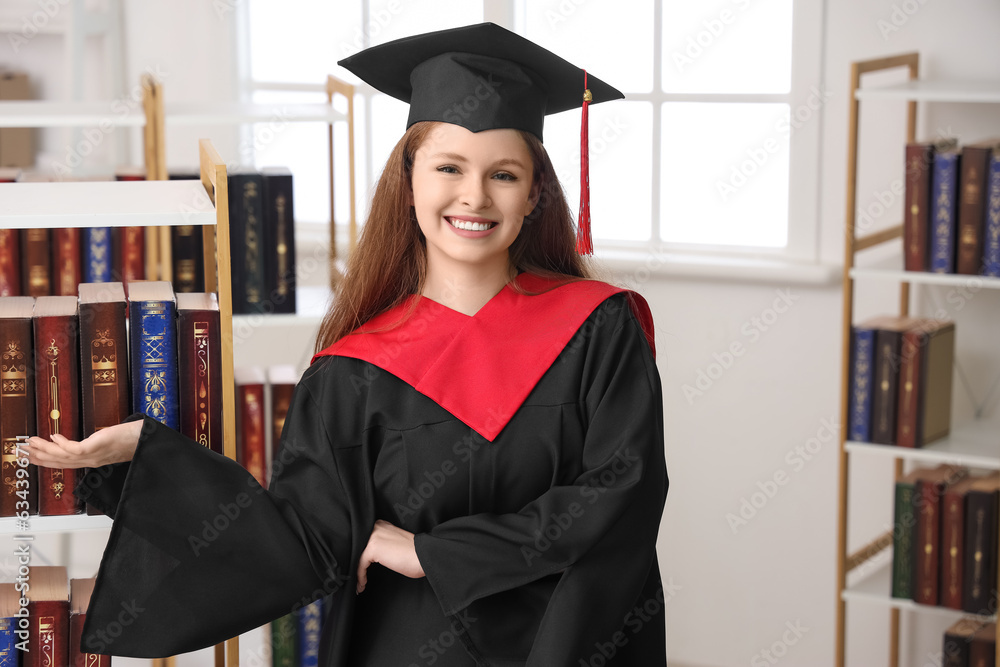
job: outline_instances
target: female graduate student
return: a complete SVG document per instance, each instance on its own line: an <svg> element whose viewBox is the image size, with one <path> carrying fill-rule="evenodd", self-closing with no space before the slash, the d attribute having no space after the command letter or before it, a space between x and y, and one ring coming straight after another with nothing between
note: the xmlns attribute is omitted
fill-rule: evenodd
<svg viewBox="0 0 1000 667"><path fill-rule="evenodd" d="M30 463L53 467L95 467L74 492L115 519L83 628L82 650L121 656L160 657L209 646L268 622L323 596L332 604L323 627L321 664L356 667L527 665L534 667L601 665L652 667L665 664L664 599L654 547L667 488L663 446L662 402L649 309L637 294L588 278L564 197L541 142L543 115L581 106L586 85L594 103L622 97L618 91L516 34L489 23L406 38L366 50L340 63L378 89L410 103L409 127L393 151L376 188L368 220L333 305L321 326L312 363L296 386L266 491L241 466L139 413L82 441L29 439Z"/></svg>

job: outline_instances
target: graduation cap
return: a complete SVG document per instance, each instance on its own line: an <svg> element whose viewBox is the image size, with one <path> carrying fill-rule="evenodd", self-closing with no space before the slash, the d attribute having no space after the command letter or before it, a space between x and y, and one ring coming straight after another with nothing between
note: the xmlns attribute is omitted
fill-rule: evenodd
<svg viewBox="0 0 1000 667"><path fill-rule="evenodd" d="M624 98L620 91L531 41L492 23L481 24L426 33L396 40L364 50L338 63L378 90L410 105L407 128L419 121L436 121L457 124L473 132L503 128L526 130L542 140L543 116L579 107L582 111L581 148L581 199L577 251L581 254L593 253L589 217L588 104Z"/></svg>

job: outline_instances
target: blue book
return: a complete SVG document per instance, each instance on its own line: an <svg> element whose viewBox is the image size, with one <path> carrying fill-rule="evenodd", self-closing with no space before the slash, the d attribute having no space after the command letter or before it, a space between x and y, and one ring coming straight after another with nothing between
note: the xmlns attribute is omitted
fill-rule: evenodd
<svg viewBox="0 0 1000 667"><path fill-rule="evenodd" d="M18 621L16 617L11 617L7 618L0 618L0 667L18 667L18 650L16 649L17 637L15 633Z"/></svg>
<svg viewBox="0 0 1000 667"><path fill-rule="evenodd" d="M987 176L987 199L984 241L984 274L988 276L1000 277L1000 148L994 148L989 164L989 170Z"/></svg>
<svg viewBox="0 0 1000 667"><path fill-rule="evenodd" d="M960 153L956 150L944 150L935 154L932 178L932 213L930 235L931 272L955 274L957 209L957 195Z"/></svg>
<svg viewBox="0 0 1000 667"><path fill-rule="evenodd" d="M112 240L110 227L92 227L83 229L82 247L83 251L83 282L108 282L112 280L111 274L112 268Z"/></svg>
<svg viewBox="0 0 1000 667"><path fill-rule="evenodd" d="M872 383L874 363L875 328L864 325L859 325L853 329L851 369L851 378L849 386L849 440L859 442L870 442L871 436Z"/></svg>
<svg viewBox="0 0 1000 667"><path fill-rule="evenodd" d="M299 626L298 635L299 639L298 662L299 667L318 667L319 661L320 636L322 627L323 608L322 599L319 599L295 611L298 618Z"/></svg>
<svg viewBox="0 0 1000 667"><path fill-rule="evenodd" d="M132 372L133 410L147 415L175 430L179 430L178 389L178 373L176 343L175 302L171 283L167 281L142 281L129 284L130 359Z"/></svg>

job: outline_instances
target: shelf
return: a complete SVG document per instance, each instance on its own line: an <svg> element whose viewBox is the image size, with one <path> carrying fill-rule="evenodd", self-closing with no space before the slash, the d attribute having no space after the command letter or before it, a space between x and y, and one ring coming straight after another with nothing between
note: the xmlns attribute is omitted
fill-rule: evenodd
<svg viewBox="0 0 1000 667"><path fill-rule="evenodd" d="M851 279L872 278L902 282L942 285L960 287L967 287L973 284L978 288L1000 289L1000 278L977 275L955 274L943 274L939 273L907 271L896 269L862 268L855 267L849 271Z"/></svg>
<svg viewBox="0 0 1000 667"><path fill-rule="evenodd" d="M921 448L911 448L852 441L845 442L845 448L849 451L904 459L912 461L937 464L947 463L976 468L1000 469L1000 435L994 425L981 420L966 423L952 429L950 435Z"/></svg>
<svg viewBox="0 0 1000 667"><path fill-rule="evenodd" d="M27 521L28 525L26 530L17 528L17 520L13 517L6 517L0 518L0 535L12 536L17 535L32 535L42 532L61 532L66 531L106 529L112 526L112 519L104 515L93 515L79 514L66 516L45 516L31 515Z"/></svg>
<svg viewBox="0 0 1000 667"><path fill-rule="evenodd" d="M145 118L141 104L136 104L130 108L123 102L102 101L98 102L19 101L2 101L0 105L0 127L101 127L103 123L107 126L143 127L145 123Z"/></svg>
<svg viewBox="0 0 1000 667"><path fill-rule="evenodd" d="M859 100L897 100L935 102L976 103L1000 103L1000 81L951 81L929 80L913 80L900 83L876 87L864 88L855 90L855 98Z"/></svg>
<svg viewBox="0 0 1000 667"><path fill-rule="evenodd" d="M330 288L326 286L310 286L296 286L296 313L273 313L264 315L244 314L233 314L233 321L234 336L239 332L262 328L313 327L317 329L327 311L331 295Z"/></svg>
<svg viewBox="0 0 1000 667"><path fill-rule="evenodd" d="M216 211L199 180L181 180L177 181L143 181L121 182L114 181L15 183L3 184L0 199L0 228L124 226L215 225Z"/></svg>
<svg viewBox="0 0 1000 667"><path fill-rule="evenodd" d="M164 116L166 125L179 126L214 124L232 124L256 122L318 122L329 123L346 120L346 116L325 103L303 104L261 103L219 103L173 104L166 103L164 107Z"/></svg>

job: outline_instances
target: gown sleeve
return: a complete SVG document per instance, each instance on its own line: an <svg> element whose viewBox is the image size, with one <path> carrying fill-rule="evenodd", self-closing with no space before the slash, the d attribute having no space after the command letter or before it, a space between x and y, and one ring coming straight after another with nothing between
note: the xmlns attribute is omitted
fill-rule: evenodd
<svg viewBox="0 0 1000 667"><path fill-rule="evenodd" d="M478 599L527 584L549 575L561 573L537 633L528 665L578 664L569 657L582 647L592 650L595 638L612 637L651 579L659 580L655 555L655 544L668 484L663 446L662 397L659 376L645 335L623 296L619 294L619 317L609 317L610 326L594 329L584 368L580 404L586 431L582 444L582 473L564 485L554 486L514 514L476 514L451 519L415 536L416 553L445 614L456 615Z"/></svg>
<svg viewBox="0 0 1000 667"><path fill-rule="evenodd" d="M164 657L207 647L261 625L338 589L347 578L351 537L348 507L334 460L327 427L314 395L304 380L296 386L272 468L270 489L265 491L241 465L138 413L128 419L145 421L133 460L90 470L73 492L114 518L86 616L80 648L87 652L134 657Z"/></svg>

